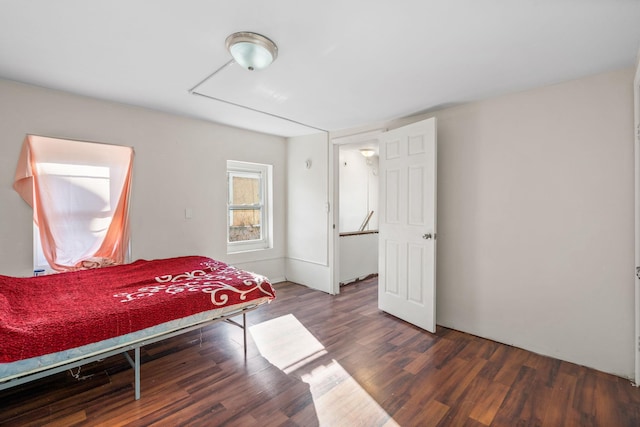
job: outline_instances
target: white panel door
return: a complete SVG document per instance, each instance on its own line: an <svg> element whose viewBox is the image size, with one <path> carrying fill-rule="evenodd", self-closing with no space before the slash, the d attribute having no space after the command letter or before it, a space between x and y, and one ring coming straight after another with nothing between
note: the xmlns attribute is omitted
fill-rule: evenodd
<svg viewBox="0 0 640 427"><path fill-rule="evenodd" d="M436 326L435 300L436 214L436 162L437 158L436 119L432 118L384 133L381 138L379 150L380 156L379 172L380 186L379 249L379 309L431 332L435 332Z"/></svg>

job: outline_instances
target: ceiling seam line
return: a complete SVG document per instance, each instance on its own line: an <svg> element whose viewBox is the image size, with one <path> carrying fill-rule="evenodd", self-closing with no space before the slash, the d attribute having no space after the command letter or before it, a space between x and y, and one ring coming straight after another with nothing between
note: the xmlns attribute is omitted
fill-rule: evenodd
<svg viewBox="0 0 640 427"><path fill-rule="evenodd" d="M299 125L312 129L317 130L323 132L329 133L329 131L325 129L320 128L310 125L291 119L271 113L251 107L240 104L222 99L198 92L194 90L190 90L189 94L201 96L206 98L224 103L238 107L251 111L256 112L293 123ZM207 80L216 73L219 69L206 79ZM201 85L204 81L198 84Z"/></svg>
<svg viewBox="0 0 640 427"><path fill-rule="evenodd" d="M194 93L195 90L210 79L219 72L230 65L236 61L232 59L226 63L210 74L190 89L187 91L190 93Z"/></svg>

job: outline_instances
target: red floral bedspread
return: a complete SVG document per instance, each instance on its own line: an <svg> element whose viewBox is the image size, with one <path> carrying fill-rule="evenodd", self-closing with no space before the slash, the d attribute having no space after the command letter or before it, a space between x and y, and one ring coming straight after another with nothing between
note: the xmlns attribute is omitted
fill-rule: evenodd
<svg viewBox="0 0 640 427"><path fill-rule="evenodd" d="M224 263L203 257L192 256L150 261L141 260L125 265L27 278L0 276L0 364L56 352L107 339L201 312L266 297L270 300L276 297L274 289L265 277L237 269Z"/></svg>

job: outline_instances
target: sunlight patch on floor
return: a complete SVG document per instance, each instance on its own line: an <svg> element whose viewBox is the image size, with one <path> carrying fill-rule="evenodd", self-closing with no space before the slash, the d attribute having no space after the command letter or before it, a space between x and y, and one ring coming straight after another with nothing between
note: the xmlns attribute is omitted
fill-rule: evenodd
<svg viewBox="0 0 640 427"><path fill-rule="evenodd" d="M332 360L330 364L319 367L301 376L302 380L310 385L310 390L312 394L318 419L321 426L370 426L374 425L387 426L399 426L384 410L349 374L337 361Z"/></svg>
<svg viewBox="0 0 640 427"><path fill-rule="evenodd" d="M326 349L291 313L248 328L260 352L269 362L289 375L293 375L309 385L319 423L322 426L368 426L372 425L399 426L334 358L328 363L320 364L318 359L328 354Z"/></svg>
<svg viewBox="0 0 640 427"><path fill-rule="evenodd" d="M272 364L287 374L326 354L324 347L291 313L250 327L249 330L261 354Z"/></svg>

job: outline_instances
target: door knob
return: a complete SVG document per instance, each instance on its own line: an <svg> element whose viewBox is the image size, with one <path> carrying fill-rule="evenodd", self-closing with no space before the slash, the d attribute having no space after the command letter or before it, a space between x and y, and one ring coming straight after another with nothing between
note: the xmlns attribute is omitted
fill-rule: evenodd
<svg viewBox="0 0 640 427"><path fill-rule="evenodd" d="M426 233L424 234L423 234L422 238L428 240L433 238L433 237L432 233Z"/></svg>

